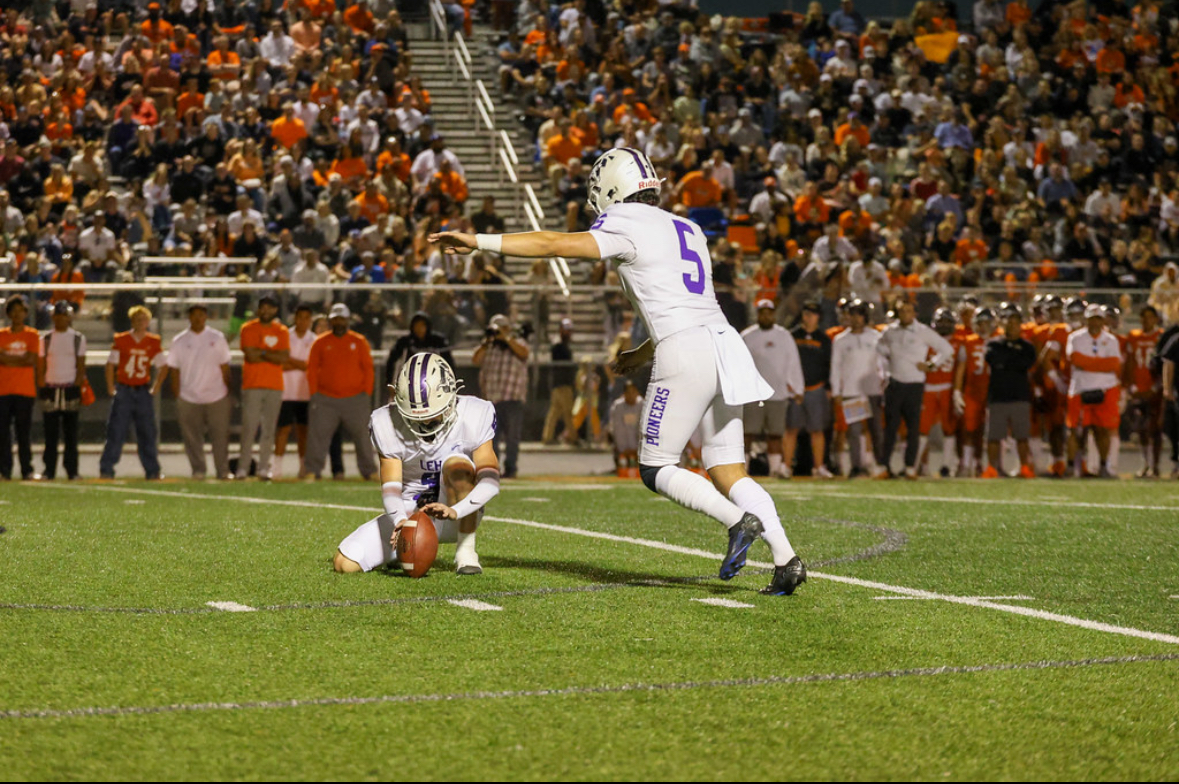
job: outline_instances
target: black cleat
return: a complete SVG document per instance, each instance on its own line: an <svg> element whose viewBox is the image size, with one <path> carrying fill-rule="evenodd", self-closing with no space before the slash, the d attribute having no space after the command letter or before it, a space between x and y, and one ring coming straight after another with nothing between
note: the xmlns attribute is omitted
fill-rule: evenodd
<svg viewBox="0 0 1179 784"><path fill-rule="evenodd" d="M727 553L720 566L719 577L723 580L729 580L736 576L746 562L747 551L763 532L763 526L756 516L747 512L736 525L729 529L729 545Z"/></svg>
<svg viewBox="0 0 1179 784"><path fill-rule="evenodd" d="M785 565L775 567L773 578L769 585L758 592L764 595L791 595L797 587L806 581L806 567L797 555Z"/></svg>

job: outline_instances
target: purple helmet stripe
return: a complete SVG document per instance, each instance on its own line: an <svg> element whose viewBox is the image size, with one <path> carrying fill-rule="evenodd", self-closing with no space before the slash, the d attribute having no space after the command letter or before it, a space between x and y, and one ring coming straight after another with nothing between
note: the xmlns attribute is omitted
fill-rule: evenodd
<svg viewBox="0 0 1179 784"><path fill-rule="evenodd" d="M421 400L421 405L428 406L428 395L427 378L430 356L425 354L421 361L420 366L419 393Z"/></svg>
<svg viewBox="0 0 1179 784"><path fill-rule="evenodd" d="M619 149L621 149L631 154L635 160L640 169L640 173L643 178L647 178L654 175L653 174L649 174L642 159L642 155L633 149L624 147Z"/></svg>
<svg viewBox="0 0 1179 784"><path fill-rule="evenodd" d="M420 361L418 356L412 357L408 376L408 391L410 406L420 405L415 399L414 392L414 384L413 382L416 370L416 366Z"/></svg>

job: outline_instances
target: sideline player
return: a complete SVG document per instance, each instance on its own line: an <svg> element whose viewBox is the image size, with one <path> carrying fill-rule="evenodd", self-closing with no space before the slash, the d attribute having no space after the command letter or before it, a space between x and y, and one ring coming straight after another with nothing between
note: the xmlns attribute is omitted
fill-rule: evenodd
<svg viewBox="0 0 1179 784"><path fill-rule="evenodd" d="M1159 378L1152 372L1151 361L1162 333L1158 312L1152 305L1145 305L1140 312L1141 328L1132 330L1127 338L1124 382L1133 397L1128 407L1133 411L1132 420L1139 437L1144 456L1144 465L1137 476L1159 478L1159 460L1161 455L1163 402Z"/></svg>
<svg viewBox="0 0 1179 784"><path fill-rule="evenodd" d="M954 337L957 325L957 318L953 310L943 307L937 309L933 316L933 326L938 335L950 342L952 349L950 356L925 374L919 431L920 437L919 451L923 462L928 460L928 439L935 425L940 425L944 442L940 476L948 477L952 474L957 463L956 433L958 424L953 405L953 388L955 361L961 343L960 339ZM931 348L928 352L928 357L931 361L937 353Z"/></svg>
<svg viewBox="0 0 1179 784"><path fill-rule="evenodd" d="M720 568L721 579L732 579L745 564L747 551L760 534L771 548L776 571L764 594L789 595L806 579L806 569L787 539L772 498L744 469L742 405L770 398L774 391L757 371L749 351L737 331L729 325L715 298L707 240L699 226L659 208L662 183L646 155L622 146L599 156L588 180L588 203L598 215L589 231L576 233L534 232L501 235L448 232L431 235L430 241L443 243L448 253L464 253L476 249L520 257L558 257L614 260L624 291L652 337L641 345L619 355L613 370L624 375L655 359L644 405L639 473L647 488L723 523L729 530L729 548ZM703 462L713 482L676 465L696 426L703 430Z"/></svg>
<svg viewBox="0 0 1179 784"><path fill-rule="evenodd" d="M439 542L456 543L455 564L458 575L475 575L483 573L474 545L483 507L499 493L500 470L492 443L496 422L494 405L488 401L458 393L459 385L449 364L435 353L418 353L406 360L391 391L393 402L372 412L370 420L371 439L379 454L384 513L360 526L340 544L333 563L336 572L349 573L370 570L395 561L398 530L416 508L434 518Z"/></svg>
<svg viewBox="0 0 1179 784"><path fill-rule="evenodd" d="M953 398L955 412L960 418L963 449L963 460L957 476L975 477L982 460L984 428L990 372L985 360L985 346L993 335L995 319L992 309L984 307L973 314L973 333L965 338L959 345L955 374Z"/></svg>

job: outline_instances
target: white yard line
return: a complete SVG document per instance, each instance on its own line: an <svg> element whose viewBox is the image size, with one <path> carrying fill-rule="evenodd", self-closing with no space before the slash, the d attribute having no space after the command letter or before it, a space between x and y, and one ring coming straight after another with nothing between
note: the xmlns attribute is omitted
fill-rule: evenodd
<svg viewBox="0 0 1179 784"><path fill-rule="evenodd" d="M718 598L693 598L691 601L713 606L728 608L754 608L755 605L728 599Z"/></svg>
<svg viewBox="0 0 1179 784"><path fill-rule="evenodd" d="M241 613L242 612L258 612L257 608L231 601L210 601L205 604L215 609L227 612Z"/></svg>
<svg viewBox="0 0 1179 784"><path fill-rule="evenodd" d="M883 494L864 494L841 491L831 491L819 490L815 493L814 498L832 497L837 498L890 501L905 503L913 502L971 504L982 505L1041 506L1086 509L1108 509L1142 511L1166 511L1179 513L1179 505L1147 505L1031 499L982 499L978 498ZM790 500L806 500L803 496L793 496L789 491L783 492L772 486L766 486L770 493Z"/></svg>
<svg viewBox="0 0 1179 784"><path fill-rule="evenodd" d="M408 705L427 703L625 694L630 693L662 694L703 689L791 686L960 675L1066 669L1174 661L1179 660L1179 653L1085 659L929 667L889 670L760 677L704 681L687 681L656 683L626 683L614 685L549 687L523 690L337 697L311 697L245 702L226 701L161 705L85 707L57 709L0 710L0 720L79 718L99 716L142 715L253 710L281 710L297 708L393 704Z"/></svg>
<svg viewBox="0 0 1179 784"><path fill-rule="evenodd" d="M957 596L815 571L809 571L809 577L872 589L876 591L970 606L1034 618L1101 632L1179 645L1179 636L1098 622L1066 615L969 597ZM591 538L639 546L719 561L723 556L712 552L654 541L506 517L486 516L487 521L501 522ZM283 501L249 497L183 493L155 490L141 490L100 486L42 485L67 489L138 493L194 498L310 508L328 508L371 513L377 511L370 507L337 505L308 501ZM768 569L774 566L770 563L749 561L747 566L757 569ZM896 496L880 496L889 500L914 500ZM1170 509L1172 507L1135 507L1140 508ZM973 499L935 499L944 501ZM994 503L989 500L978 503Z"/></svg>
<svg viewBox="0 0 1179 784"><path fill-rule="evenodd" d="M503 607L473 599L465 599L459 600L455 599L447 600L449 604L459 607L475 611L502 611Z"/></svg>
<svg viewBox="0 0 1179 784"><path fill-rule="evenodd" d="M990 596L964 597L986 601L995 601L1002 600L1013 601L1017 600L1022 601L1030 601L1035 599L1033 597L1022 595L1011 595L1009 596ZM915 600L913 601L927 600L926 597L908 596L874 596L873 600Z"/></svg>

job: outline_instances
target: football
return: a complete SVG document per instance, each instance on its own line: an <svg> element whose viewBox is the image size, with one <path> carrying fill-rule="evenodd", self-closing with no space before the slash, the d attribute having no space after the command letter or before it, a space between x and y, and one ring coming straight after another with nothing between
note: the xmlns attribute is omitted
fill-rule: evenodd
<svg viewBox="0 0 1179 784"><path fill-rule="evenodd" d="M402 525L397 545L397 557L402 569L412 578L421 578L427 573L435 561L438 550L438 537L436 529L430 517L423 512L417 510Z"/></svg>

